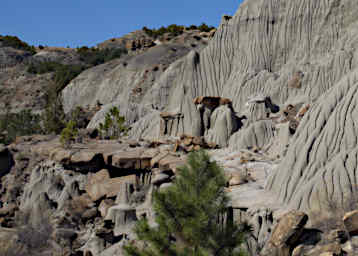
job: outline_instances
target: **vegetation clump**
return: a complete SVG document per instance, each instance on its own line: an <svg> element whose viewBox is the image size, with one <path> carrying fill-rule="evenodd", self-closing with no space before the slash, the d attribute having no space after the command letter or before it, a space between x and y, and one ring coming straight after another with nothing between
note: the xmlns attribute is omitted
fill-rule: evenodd
<svg viewBox="0 0 358 256"><path fill-rule="evenodd" d="M125 124L125 120L124 116L120 116L120 113L118 108L116 107L112 107L106 115L105 118L104 123L100 123L99 126L99 131L101 138L112 139L116 139L120 137L121 136L125 136L127 133L129 129Z"/></svg>
<svg viewBox="0 0 358 256"><path fill-rule="evenodd" d="M66 148L70 148L72 143L74 143L75 142L78 135L78 129L76 126L76 125L75 121L71 120L66 124L66 126L62 131L60 137L60 141L63 147Z"/></svg>
<svg viewBox="0 0 358 256"><path fill-rule="evenodd" d="M168 33L173 36L177 36L183 33L185 28L185 26L178 25L174 24L173 24L166 27L163 26L158 29L150 29L146 27L144 27L142 28L145 33L149 36L156 38L157 38L164 35L166 33Z"/></svg>
<svg viewBox="0 0 358 256"><path fill-rule="evenodd" d="M33 63L28 66L27 71L28 72L34 74L43 74L51 72L55 72L53 78L53 80L55 83L58 91L62 90L67 84L84 70L85 70L85 67L81 65L66 65L56 62L39 62L37 63Z"/></svg>
<svg viewBox="0 0 358 256"><path fill-rule="evenodd" d="M31 46L29 45L25 42L21 41L18 37L14 36L8 36L10 35L2 36L0 34L0 43L1 43L3 47L10 47L21 50L27 51L31 53L32 55L35 54L36 54L36 50L34 46Z"/></svg>
<svg viewBox="0 0 358 256"><path fill-rule="evenodd" d="M222 169L213 161L211 161L207 153L202 151L189 154L188 159L188 164L178 169L178 173L173 185L163 191L159 191L154 194L154 200L155 220L157 225L153 226L149 224L146 218L141 219L136 226L135 232L140 242L133 243L125 246L125 251L128 256L161 255L171 255L175 256L184 255L202 256L207 255L215 255L219 256L230 255L244 255L243 251L240 247L244 241L245 236L249 231L248 226L238 226L233 220L229 218L225 220L225 216L229 216L227 207L229 199L224 190L226 180Z"/></svg>
<svg viewBox="0 0 358 256"><path fill-rule="evenodd" d="M148 36L156 38L160 37L167 33L172 36L177 36L181 34L186 30L198 30L202 32L208 32L215 28L216 27L210 26L206 25L208 24L203 23L199 26L193 25L186 27L182 25L179 25L173 24L166 27L163 26L158 29L150 29L146 27L141 28Z"/></svg>
<svg viewBox="0 0 358 256"><path fill-rule="evenodd" d="M80 60L91 66L96 66L120 57L128 53L126 49L122 48L116 48L112 49L106 48L107 49L90 48L86 46L83 47L79 48L78 47L77 52L80 56Z"/></svg>

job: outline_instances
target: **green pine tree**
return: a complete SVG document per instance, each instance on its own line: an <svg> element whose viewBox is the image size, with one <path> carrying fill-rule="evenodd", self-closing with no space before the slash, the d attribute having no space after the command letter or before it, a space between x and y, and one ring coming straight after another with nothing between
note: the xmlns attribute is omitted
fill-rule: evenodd
<svg viewBox="0 0 358 256"><path fill-rule="evenodd" d="M247 232L242 226L239 226L231 221L222 221L226 215L229 199L225 192L224 188L226 184L226 180L222 169L214 161L210 161L210 158L207 153L202 151L189 154L187 165L179 168L174 184L162 192L156 192L154 195L154 210L156 214L156 227L151 227L145 218L140 220L136 226L135 231L139 241L123 247L128 256L160 256L164 255L173 256L207 256L211 255L220 256L246 255L239 247L244 241L245 236Z"/></svg>
<svg viewBox="0 0 358 256"><path fill-rule="evenodd" d="M127 135L128 129L128 128L125 124L125 119L122 115L121 117L120 114L119 109L116 107L112 107L106 115L105 118L104 123L100 123L99 126L99 131L101 135L102 138L116 139L123 135Z"/></svg>
<svg viewBox="0 0 358 256"><path fill-rule="evenodd" d="M68 122L66 126L62 131L60 137L60 142L64 148L70 148L72 143L74 143L78 135L78 129L76 124L75 121L72 120Z"/></svg>

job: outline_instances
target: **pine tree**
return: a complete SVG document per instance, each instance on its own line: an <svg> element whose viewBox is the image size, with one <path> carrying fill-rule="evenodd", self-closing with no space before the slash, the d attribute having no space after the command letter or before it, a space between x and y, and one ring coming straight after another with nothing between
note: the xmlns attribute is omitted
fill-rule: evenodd
<svg viewBox="0 0 358 256"><path fill-rule="evenodd" d="M243 243L246 232L242 227L237 225L231 221L220 222L226 216L229 199L224 190L226 182L223 171L214 161L210 161L210 158L207 153L202 151L189 154L187 165L179 168L174 184L163 191L156 192L154 195L154 202L153 206L156 214L156 223L155 227L151 227L146 219L141 219L136 226L135 231L140 242L125 246L125 251L128 256L160 256L164 255L173 256L208 256L210 255L221 256L245 255L238 247Z"/></svg>

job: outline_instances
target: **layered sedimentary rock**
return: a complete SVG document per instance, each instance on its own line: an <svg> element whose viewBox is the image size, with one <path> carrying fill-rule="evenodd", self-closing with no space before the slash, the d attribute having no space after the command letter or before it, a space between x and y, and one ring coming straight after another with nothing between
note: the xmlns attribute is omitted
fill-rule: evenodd
<svg viewBox="0 0 358 256"><path fill-rule="evenodd" d="M232 19L223 19L214 37L206 48L200 52L192 51L186 56L169 67L144 97L144 102L151 102L154 109L164 109L169 112L180 112L183 116L180 126L181 130L173 132L172 136L183 133L200 135L199 112L191 100L199 96L219 96L231 99L236 113L256 120L264 118L275 110L267 104L263 104L263 111L260 106L249 108L246 104L253 96L262 95L270 98L272 105L280 108L292 104L311 103L338 82L342 77L353 69L356 64L356 45L354 27L356 21L353 16L356 7L353 1L335 1L331 0L323 1L274 1L253 0L244 2ZM133 135L140 136L143 131L138 126L134 125Z"/></svg>
<svg viewBox="0 0 358 256"><path fill-rule="evenodd" d="M333 207L346 208L356 198L358 177L357 172L357 163L358 149L357 145L358 135L358 81L357 77L358 71L357 69L350 74L342 78L340 82L331 90L320 98L315 108L304 117L284 160L277 169L268 182L267 189L276 193L281 201L290 205L291 207L307 211L318 211L322 212Z"/></svg>

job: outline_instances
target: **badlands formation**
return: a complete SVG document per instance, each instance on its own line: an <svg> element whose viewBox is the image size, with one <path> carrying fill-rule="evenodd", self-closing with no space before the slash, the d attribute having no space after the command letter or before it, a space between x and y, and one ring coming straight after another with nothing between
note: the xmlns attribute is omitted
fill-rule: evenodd
<svg viewBox="0 0 358 256"><path fill-rule="evenodd" d="M184 163L188 152L203 148L223 167L228 178L227 190L231 197L231 217L236 221L248 221L254 229L245 246L251 255L358 255L358 145L358 6L355 0L245 0L233 17L224 16L216 32L199 39L198 35L183 37L169 43L155 42L136 54L88 69L75 78L61 93L64 111L68 113L78 107L94 107L99 102L103 105L90 121L82 140L69 149L63 149L56 136L38 136L22 137L9 146L0 148L1 201L0 216L0 242L19 240L14 223L23 213L27 213L27 221L38 227L45 215L50 216L48 225L51 230L51 249L61 255L88 255L99 256L122 255L121 245L124 241L133 239L132 227L141 215L153 220L151 205L151 191L170 186L178 166ZM128 137L114 141L94 139L93 131L103 120L106 112L113 106L118 106L131 128ZM195 48L192 42L201 42Z"/></svg>

